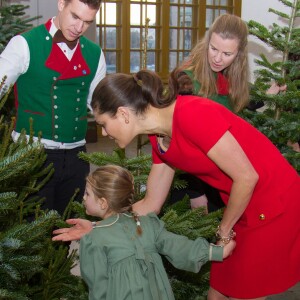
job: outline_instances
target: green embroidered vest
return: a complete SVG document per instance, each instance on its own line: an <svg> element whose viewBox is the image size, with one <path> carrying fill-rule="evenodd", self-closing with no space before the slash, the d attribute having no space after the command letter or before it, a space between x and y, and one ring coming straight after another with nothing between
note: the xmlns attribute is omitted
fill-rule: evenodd
<svg viewBox="0 0 300 300"><path fill-rule="evenodd" d="M85 138L87 127L87 98L90 85L96 73L101 52L100 47L86 38L82 36L70 62L56 44L52 45L52 38L45 26L41 25L21 35L26 39L30 52L30 64L27 72L19 77L16 84L17 118L15 131L19 132L24 128L29 135L29 119L33 118L33 127L35 137L40 131L43 138L59 142L70 143L79 141Z"/></svg>

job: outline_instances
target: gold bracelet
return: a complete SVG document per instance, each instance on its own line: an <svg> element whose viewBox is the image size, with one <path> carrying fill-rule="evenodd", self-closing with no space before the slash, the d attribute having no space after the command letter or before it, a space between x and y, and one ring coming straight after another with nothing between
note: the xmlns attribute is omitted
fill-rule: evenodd
<svg viewBox="0 0 300 300"><path fill-rule="evenodd" d="M217 238L217 241L221 241L222 243L227 244L232 240L234 236L234 232L232 228L230 231L229 236L225 237L221 236L220 233L220 226L218 226L217 229L216 234L215 234Z"/></svg>

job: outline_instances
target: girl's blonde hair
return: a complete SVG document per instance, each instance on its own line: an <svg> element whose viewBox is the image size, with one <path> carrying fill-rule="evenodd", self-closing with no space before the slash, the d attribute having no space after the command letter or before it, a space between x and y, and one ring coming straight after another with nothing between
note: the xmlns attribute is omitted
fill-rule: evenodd
<svg viewBox="0 0 300 300"><path fill-rule="evenodd" d="M248 80L249 72L247 43L248 31L246 23L236 16L228 14L225 14L218 17L210 27L205 37L200 41L196 45L192 50L189 56L180 68L181 70L188 69L193 71L195 79L200 82L201 86L199 93L200 96L208 97L217 93L216 78L209 64L208 57L209 44L213 33L220 35L224 39L237 39L239 43L238 53L231 65L226 68L223 73L229 82L229 95L232 107L234 112L238 112L248 104L249 100L249 85Z"/></svg>
<svg viewBox="0 0 300 300"><path fill-rule="evenodd" d="M115 165L106 165L98 168L93 172L87 176L86 181L91 187L94 194L97 198L106 198L109 210L115 213L132 212L132 205L134 202L134 179L131 173L127 170L119 166ZM134 212L133 214L134 218L138 226L137 232L141 234L140 222L138 217Z"/></svg>

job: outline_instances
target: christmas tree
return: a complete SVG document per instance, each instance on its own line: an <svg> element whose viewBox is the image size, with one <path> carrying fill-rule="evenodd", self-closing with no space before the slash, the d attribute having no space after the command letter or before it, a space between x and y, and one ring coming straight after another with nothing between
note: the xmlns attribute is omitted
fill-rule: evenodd
<svg viewBox="0 0 300 300"><path fill-rule="evenodd" d="M300 64L299 58L300 54L300 28L296 28L296 19L300 17L300 0L289 1L278 0L291 9L290 15L284 13L270 8L269 12L276 14L282 19L286 21L287 26L279 26L275 22L270 30L252 19L248 24L250 33L282 54L282 59L273 63L269 62L265 55L261 54L260 59L255 61L260 68L256 72L256 78L251 93L252 100L264 103L266 109L261 112L250 112L245 110L242 115L270 139L299 173L300 169L300 155L299 151L300 133ZM287 90L275 95L267 95L266 91L272 81L282 85L287 84Z"/></svg>
<svg viewBox="0 0 300 300"><path fill-rule="evenodd" d="M17 34L23 32L28 29L32 27L31 21L38 19L40 16L29 18L24 17L26 13L25 10L30 6L20 5L22 4L14 5L9 5L5 3L7 1L3 1L3 4L0 4L0 29L1 27L0 36L0 53L1 53L10 39Z"/></svg>
<svg viewBox="0 0 300 300"><path fill-rule="evenodd" d="M46 157L43 147L40 142L33 142L32 134L33 130L29 133L29 140L25 137L26 132L22 132L20 138L15 142L11 139L11 134L14 127L14 118L9 122L5 121L4 116L0 114L0 299L50 299L74 299L74 293L77 299L87 299L87 291L82 279L71 274L71 270L77 260L77 254L74 250L68 255L69 249L67 245L51 242L52 230L57 226L65 226L62 217L55 211L41 211L40 206L43 200L34 195L47 181L53 172L52 166L42 168ZM0 100L0 112L3 107L10 91L8 90ZM0 91L2 90L4 81L0 85Z"/></svg>
<svg viewBox="0 0 300 300"><path fill-rule="evenodd" d="M18 300L27 299L73 299L76 293L76 299L87 299L87 289L82 279L71 274L71 270L78 259L76 251L69 252L68 246L61 243L53 243L51 239L53 229L58 226L64 226L63 218L55 211L42 211L40 207L43 200L34 195L47 181L53 172L51 164L48 168L43 168L46 157L42 144L38 142L33 142L33 125L27 134L29 139L25 136L26 132L22 132L20 138L15 142L11 139L11 134L14 127L14 122L12 106L13 100L11 89L5 91L3 87L5 80L0 78L0 207L0 299L14 299ZM9 5L0 7L0 53L2 51L11 37L31 27L30 22L36 18L22 18L27 7L23 5ZM71 212L73 205L80 212L82 210L79 204L71 204L69 208Z"/></svg>

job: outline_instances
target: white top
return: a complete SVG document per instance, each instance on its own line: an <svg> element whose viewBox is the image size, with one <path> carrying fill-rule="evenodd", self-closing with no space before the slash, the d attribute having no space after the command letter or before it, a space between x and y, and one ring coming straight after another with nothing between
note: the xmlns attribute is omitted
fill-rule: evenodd
<svg viewBox="0 0 300 300"><path fill-rule="evenodd" d="M24 74L28 69L30 61L30 54L28 45L24 37L20 35L16 35L10 40L6 47L0 55L0 82L6 74L7 78L5 84L7 88L16 82L20 75ZM91 111L90 105L93 92L99 81L103 79L106 73L106 61L102 50L94 79L91 83L87 100L87 105ZM82 140L75 143L63 143L45 139L40 139L45 148L50 149L72 149L81 146L85 144L85 140ZM64 43L58 43L58 45L69 60L71 60L74 53L78 45L72 50ZM52 17L52 24L49 32L53 37L57 30ZM18 138L20 133L13 131L12 136L15 142ZM34 141L39 138L34 137Z"/></svg>

